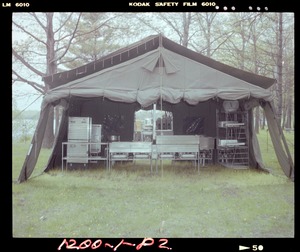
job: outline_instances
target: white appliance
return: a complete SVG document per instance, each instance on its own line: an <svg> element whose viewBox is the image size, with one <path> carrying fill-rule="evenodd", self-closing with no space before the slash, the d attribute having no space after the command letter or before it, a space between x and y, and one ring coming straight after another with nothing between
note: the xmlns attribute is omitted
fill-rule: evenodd
<svg viewBox="0 0 300 252"><path fill-rule="evenodd" d="M82 163L84 164L88 163L89 151L89 144L91 140L92 118L90 117L69 117L68 126L68 133L67 156L67 163Z"/></svg>
<svg viewBox="0 0 300 252"><path fill-rule="evenodd" d="M91 134L92 118L90 117L69 117L68 126L68 141L74 141L89 142L91 139Z"/></svg>

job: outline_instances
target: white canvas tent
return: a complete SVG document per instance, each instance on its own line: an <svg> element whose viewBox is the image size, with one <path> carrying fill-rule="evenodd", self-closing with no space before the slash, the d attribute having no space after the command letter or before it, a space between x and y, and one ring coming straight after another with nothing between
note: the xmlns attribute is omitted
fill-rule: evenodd
<svg viewBox="0 0 300 252"><path fill-rule="evenodd" d="M67 116L71 114L81 115L86 114L92 115L101 114L101 110L113 110L114 105L119 113L133 115L137 108L145 108L157 103L173 109L177 115L185 109L201 111L205 114L206 108L215 109L220 101L227 100L239 100L244 108L249 111L250 118L253 107L260 105L264 108L272 139L280 165L287 176L293 179L294 173L294 167L289 152L284 143L284 137L278 126L271 102L273 98L268 88L274 84L276 80L237 69L213 60L186 48L160 35L154 35L146 38L132 45L115 52L94 62L75 69L44 78L44 82L52 86L45 96L42 104L41 113L38 125L19 177L20 182L27 180L30 176L34 168L39 154L47 123L47 116L52 106L61 105L64 109L60 127L51 156L47 165L45 171L58 166L61 161L61 143L65 138ZM257 139L250 122L250 151L251 163L254 167L264 169ZM215 116L207 120L208 128L215 127ZM128 116L128 130L132 131L133 116ZM98 120L101 121L101 115Z"/></svg>

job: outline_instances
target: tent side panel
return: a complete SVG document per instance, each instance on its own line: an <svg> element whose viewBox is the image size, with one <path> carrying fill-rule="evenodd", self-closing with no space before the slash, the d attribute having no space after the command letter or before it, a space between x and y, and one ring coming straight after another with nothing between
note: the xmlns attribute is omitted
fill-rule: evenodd
<svg viewBox="0 0 300 252"><path fill-rule="evenodd" d="M265 166L262 159L261 152L258 140L254 129L253 118L253 109L250 109L249 112L248 116L249 120L249 126L248 124L249 130L249 158L250 166L254 168L261 169L265 171L269 171L265 168Z"/></svg>
<svg viewBox="0 0 300 252"><path fill-rule="evenodd" d="M122 141L132 141L134 133L134 115L137 104L135 103L125 103L112 101L108 99L103 99L103 96L98 98L94 98L81 102L80 107L77 111L70 110L70 115L75 116L92 117L92 124L102 124L103 135L107 136L112 135L120 135ZM105 137L102 141L108 141Z"/></svg>
<svg viewBox="0 0 300 252"><path fill-rule="evenodd" d="M62 165L62 142L66 141L67 137L68 123L68 113L66 109L64 108L62 115L58 133L57 134L56 139L55 137L54 147L50 156L47 164L45 168L45 172L49 171L49 170Z"/></svg>
<svg viewBox="0 0 300 252"><path fill-rule="evenodd" d="M276 155L279 163L285 175L291 179L294 180L294 166L292 162L291 158L289 158L289 153L285 153L282 143L283 138L284 140L284 136L282 130L280 130L280 126L278 124L277 119L276 119L274 110L270 102L266 102L263 107L267 121L268 125L269 132L272 140ZM286 151L289 152L288 148Z"/></svg>
<svg viewBox="0 0 300 252"><path fill-rule="evenodd" d="M195 105L190 105L184 102L181 102L177 104L172 104L170 110L173 114L173 118L174 135L181 135L187 134L185 125L190 122L196 121L198 118L203 120L203 128L199 134L204 135L210 137L216 137L216 104L210 100L211 101L202 102Z"/></svg>
<svg viewBox="0 0 300 252"><path fill-rule="evenodd" d="M33 138L31 142L30 148L28 152L22 167L18 180L19 183L26 181L31 175L34 169L38 159L42 144L47 124L49 112L50 112L51 105L48 104L45 108L41 111L39 119Z"/></svg>

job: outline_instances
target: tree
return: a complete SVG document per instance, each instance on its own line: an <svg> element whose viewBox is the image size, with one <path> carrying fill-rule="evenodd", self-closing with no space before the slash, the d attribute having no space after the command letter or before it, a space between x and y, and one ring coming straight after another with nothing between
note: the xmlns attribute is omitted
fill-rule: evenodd
<svg viewBox="0 0 300 252"><path fill-rule="evenodd" d="M294 102L294 63L293 65L294 59L294 55L288 55L284 58L286 58L284 65L285 80L284 91L285 96L284 97L285 102L285 106L283 118L283 124L282 122L283 127L290 129L293 128L293 119L292 121ZM292 52L291 49L288 53L290 54Z"/></svg>
<svg viewBox="0 0 300 252"><path fill-rule="evenodd" d="M135 34L129 28L126 18L129 15L122 13L83 13L78 27L77 34L72 43L72 45L61 63L66 69L72 69L96 60L108 54L109 53L118 49L129 43L126 39ZM74 25L74 21L71 21L66 24L65 29L72 33Z"/></svg>
<svg viewBox="0 0 300 252"><path fill-rule="evenodd" d="M232 33L224 36L226 39L218 48L214 55L215 59L238 68L261 75L276 78L278 82L272 88L274 91L275 103L278 113L277 115L282 121L281 125L290 124L293 104L293 84L294 80L293 65L293 42L294 40L292 15L285 13L270 13L266 14L258 13L235 13L231 14L221 15L223 21L224 33L230 26ZM256 121L255 128L258 134L261 114L258 109L255 112ZM214 24L218 23L219 16L216 16ZM227 19L224 18L226 15Z"/></svg>
<svg viewBox="0 0 300 252"><path fill-rule="evenodd" d="M196 15L195 20L196 18L195 26L197 27L197 31L195 34L192 47L198 52L202 53L208 57L212 57L213 54L222 43L227 40L228 36L226 32L219 30L219 26L215 23L219 21L217 13L212 13L206 12L208 13L196 13ZM219 42L220 38L223 40ZM212 47L214 46L215 48Z"/></svg>
<svg viewBox="0 0 300 252"><path fill-rule="evenodd" d="M63 36L60 32L63 28L65 23L72 18L73 14L71 12L65 20L59 20L58 24L54 23L54 13L15 13L13 17L13 29L26 37L25 42L20 44L19 41L14 44L12 50L13 56L24 69L28 70L20 73L17 69L17 65L13 64L13 83L18 82L22 82L29 85L40 93L44 94L49 90L49 86L39 82L32 78L31 73L33 73L41 78L45 76L57 73L58 65L60 61L68 51L71 44L75 36L81 14L77 14L75 18L77 21L72 32ZM54 140L53 126L54 116L53 109L48 118L48 123L44 138L43 147L47 148L51 148ZM68 40L67 46L60 47L61 43L66 40Z"/></svg>
<svg viewBox="0 0 300 252"><path fill-rule="evenodd" d="M114 27L109 27L116 15L99 13L14 13L13 18L13 46L12 50L13 56L13 83L21 82L30 86L41 94L45 94L51 87L39 81L43 76L50 76L60 71L80 65L84 62L91 61L107 52L107 46L104 40L99 48L99 39L105 32L105 38L110 38ZM54 120L54 110L52 110L48 118L48 122L43 144L44 148L51 148L54 140L53 124ZM92 52L87 45L92 43L98 47L92 53L91 57L83 57L79 58L77 51L81 51L80 55L87 55L87 51ZM60 115L57 110L55 115ZM82 45L87 41L86 46ZM24 38L20 40L20 35ZM56 118L57 123L60 118Z"/></svg>
<svg viewBox="0 0 300 252"><path fill-rule="evenodd" d="M278 29L277 30L277 46L278 44L277 59L276 65L277 71L277 83L276 87L278 103L277 104L277 118L280 126L281 124L283 105L283 84L282 86L283 78L283 15L282 13L278 13L277 20Z"/></svg>
<svg viewBox="0 0 300 252"><path fill-rule="evenodd" d="M163 12L159 13L155 13L147 14L144 13L136 15L136 18L141 25L143 25L143 30L144 30L150 33L161 33L175 41L176 41L183 46L188 47L192 37L191 30L193 22L194 17L193 13L188 12L178 13L166 13Z"/></svg>
<svg viewBox="0 0 300 252"><path fill-rule="evenodd" d="M284 14L284 36L283 46L284 50L283 57L283 102L284 105L283 107L282 128L293 128L293 121L292 116L293 118L294 96L294 31L293 18Z"/></svg>
<svg viewBox="0 0 300 252"><path fill-rule="evenodd" d="M268 43L268 52L271 56L273 61L273 77L277 79L277 83L273 86L274 98L275 96L274 103L277 117L279 125L284 129L286 120L290 125L292 122L292 105L294 102L293 95L294 77L294 15L291 13L275 13L266 15L269 21L273 28L271 31L275 36L273 40L271 41L267 39ZM287 119L286 117L290 117Z"/></svg>

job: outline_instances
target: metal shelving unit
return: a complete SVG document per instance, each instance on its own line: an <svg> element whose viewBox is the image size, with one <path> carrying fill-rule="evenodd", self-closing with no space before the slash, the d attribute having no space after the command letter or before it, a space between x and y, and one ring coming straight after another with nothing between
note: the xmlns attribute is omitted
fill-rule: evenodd
<svg viewBox="0 0 300 252"><path fill-rule="evenodd" d="M239 109L233 112L227 112L223 110L217 110L217 157L218 163L224 166L232 168L238 168L240 169L249 167L249 145L248 141L249 137L248 126L248 111L241 111Z"/></svg>
<svg viewBox="0 0 300 252"><path fill-rule="evenodd" d="M92 124L92 117L69 117L68 126L68 141L62 143L62 171L64 168L64 162L66 168L71 167L88 167L89 163L96 163L99 161L106 161L106 166L108 166L108 143L101 143L102 133L102 124Z"/></svg>

